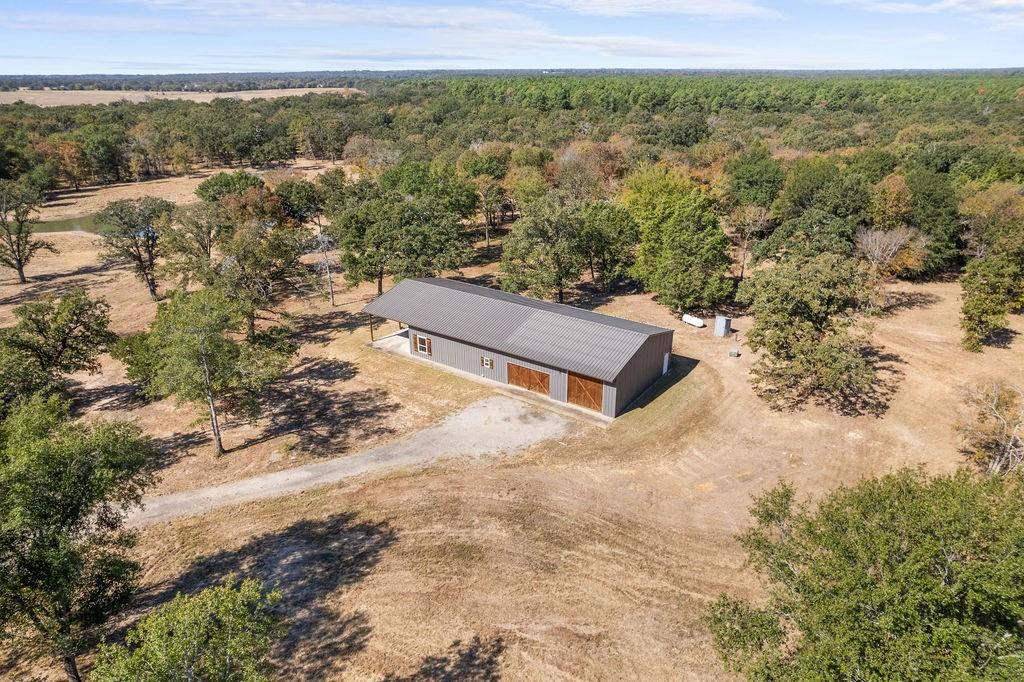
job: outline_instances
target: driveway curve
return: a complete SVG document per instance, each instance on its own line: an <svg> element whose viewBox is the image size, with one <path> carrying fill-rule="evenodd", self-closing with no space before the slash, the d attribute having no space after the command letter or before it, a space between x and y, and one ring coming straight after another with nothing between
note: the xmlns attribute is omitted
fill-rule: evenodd
<svg viewBox="0 0 1024 682"><path fill-rule="evenodd" d="M404 439L362 452L219 485L144 499L143 508L128 515L129 527L139 527L254 500L283 496L326 485L356 476L400 468L421 467L442 459L490 456L519 452L536 443L563 435L570 428L570 420L554 412L539 409L521 401L505 396L494 396L476 402L432 427L424 429Z"/></svg>

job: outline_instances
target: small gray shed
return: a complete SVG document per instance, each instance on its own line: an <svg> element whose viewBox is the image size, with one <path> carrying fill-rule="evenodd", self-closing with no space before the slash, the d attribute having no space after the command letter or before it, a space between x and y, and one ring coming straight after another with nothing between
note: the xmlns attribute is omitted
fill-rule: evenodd
<svg viewBox="0 0 1024 682"><path fill-rule="evenodd" d="M613 417L617 416L639 395L668 370L672 344L672 330L483 287L456 280L436 278L407 278L363 308L363 312L408 325L411 352L421 357L503 383L515 385Z"/></svg>

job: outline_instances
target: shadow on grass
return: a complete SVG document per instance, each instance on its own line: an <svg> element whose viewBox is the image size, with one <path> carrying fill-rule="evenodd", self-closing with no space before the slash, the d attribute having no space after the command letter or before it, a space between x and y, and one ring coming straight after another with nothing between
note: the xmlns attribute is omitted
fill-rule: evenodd
<svg viewBox="0 0 1024 682"><path fill-rule="evenodd" d="M152 445L163 455L159 466L168 466L179 460L182 456L195 448L209 444L213 440L208 429L185 432L178 432L165 436L151 438Z"/></svg>
<svg viewBox="0 0 1024 682"><path fill-rule="evenodd" d="M858 390L854 387L822 396L818 402L844 416L854 417L867 415L881 418L887 411L905 374L900 365L906 364L899 355L889 352L884 352L873 346L868 346L861 350L875 372L875 381L867 390Z"/></svg>
<svg viewBox="0 0 1024 682"><path fill-rule="evenodd" d="M456 276L452 276L451 279L489 288L499 288L497 279L495 274L491 273L485 273L474 277Z"/></svg>
<svg viewBox="0 0 1024 682"><path fill-rule="evenodd" d="M615 281L608 289L593 282L581 282L575 288L576 298L570 302L572 306L588 310L593 310L607 304L617 296L637 294L643 291L642 287L632 280Z"/></svg>
<svg viewBox="0 0 1024 682"><path fill-rule="evenodd" d="M1007 328L1000 328L990 333L982 342L984 346L988 347L1005 349L1010 348L1019 333L1014 330Z"/></svg>
<svg viewBox="0 0 1024 682"><path fill-rule="evenodd" d="M14 293L0 300L0 305L19 305L23 303L39 301L49 297L59 297L79 288L86 288L87 292L91 288L105 285L115 281L115 276L98 279L90 280L87 287L82 286L87 283L73 278L65 281L31 283L38 278L30 277L30 282ZM49 278L54 279L60 277L71 277L75 275L56 273Z"/></svg>
<svg viewBox="0 0 1024 682"><path fill-rule="evenodd" d="M333 338L333 332L340 331L351 331L368 325L368 320L366 316L361 314L343 310L334 310L324 313L308 314L295 318L294 325L295 329L293 335L296 341L302 344L328 344Z"/></svg>
<svg viewBox="0 0 1024 682"><path fill-rule="evenodd" d="M881 307L880 316L889 317L905 310L909 310L928 307L937 303L941 300L939 296L925 292L901 291L894 291L886 293L886 303Z"/></svg>
<svg viewBox="0 0 1024 682"><path fill-rule="evenodd" d="M500 680L501 657L505 650L504 641L499 637L485 640L476 635L470 642L454 641L444 655L429 656L423 660L416 671L407 675L389 674L383 678L383 682L496 682Z"/></svg>
<svg viewBox="0 0 1024 682"><path fill-rule="evenodd" d="M626 406L619 416L637 410L641 410L654 402L676 384L688 376L699 364L700 360L672 353L668 373L661 376L648 388Z"/></svg>
<svg viewBox="0 0 1024 682"><path fill-rule="evenodd" d="M146 404L146 398L141 394L141 390L138 385L128 382L83 388L81 383L72 382L69 388L72 398L72 416L80 417L87 409L114 410L127 410Z"/></svg>
<svg viewBox="0 0 1024 682"><path fill-rule="evenodd" d="M502 243L495 243L495 238L500 236L492 228L491 235L491 246L481 246L474 250L473 255L465 262L465 267L471 267L484 266L499 261L502 255ZM479 239L483 239L482 231Z"/></svg>
<svg viewBox="0 0 1024 682"><path fill-rule="evenodd" d="M297 435L297 447L311 454L334 456L348 448L350 439L356 435L363 438L385 435L394 431L382 418L399 407L387 391L380 389L368 389L346 392L334 391L335 384L352 379L359 372L354 364L346 361L322 358L307 358L267 389L262 399L269 424L259 436L240 447L248 447L284 435Z"/></svg>
<svg viewBox="0 0 1024 682"><path fill-rule="evenodd" d="M397 533L387 522L361 520L354 514L345 512L320 520L301 520L281 530L268 532L253 538L237 549L224 550L202 557L175 579L155 587L140 598L140 607L148 610L168 601L179 593L193 593L216 584L229 574L255 578L280 591L288 632L275 648L274 657L278 662L280 679L325 679L341 673L348 658L364 648L372 631L366 615L360 611L346 612L328 603L331 595L363 579L380 561L385 551L397 541Z"/></svg>
<svg viewBox="0 0 1024 682"><path fill-rule="evenodd" d="M874 381L866 388L850 383L832 389L828 389L808 383L799 385L787 390L769 385L755 386L755 391L774 409L782 411L795 411L812 402L846 417L872 416L878 418L887 412L905 374L901 366L907 363L898 355L869 345L861 348L861 354L868 362L874 374Z"/></svg>

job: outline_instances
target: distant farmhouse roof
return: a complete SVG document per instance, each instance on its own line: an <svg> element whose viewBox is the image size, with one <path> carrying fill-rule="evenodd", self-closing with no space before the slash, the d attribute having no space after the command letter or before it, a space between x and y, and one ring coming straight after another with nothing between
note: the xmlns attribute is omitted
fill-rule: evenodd
<svg viewBox="0 0 1024 682"><path fill-rule="evenodd" d="M483 347L545 365L567 370L612 383L648 337L662 334L671 334L671 330L563 305L534 299L454 280L435 278L415 278L404 280L365 307L363 312L404 323L414 328L457 339L468 340Z"/></svg>

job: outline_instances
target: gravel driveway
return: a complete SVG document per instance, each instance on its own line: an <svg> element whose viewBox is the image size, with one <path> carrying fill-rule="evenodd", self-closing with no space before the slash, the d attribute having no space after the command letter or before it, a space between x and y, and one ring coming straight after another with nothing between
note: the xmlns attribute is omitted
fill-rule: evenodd
<svg viewBox="0 0 1024 682"><path fill-rule="evenodd" d="M570 426L570 420L560 415L505 396L494 396L474 403L436 425L422 430L402 440L340 458L305 465L230 483L144 499L144 508L129 515L128 526L138 527L179 517L199 514L212 509L253 500L292 494L364 474L403 467L421 467L441 459L516 453L540 441L562 436Z"/></svg>

